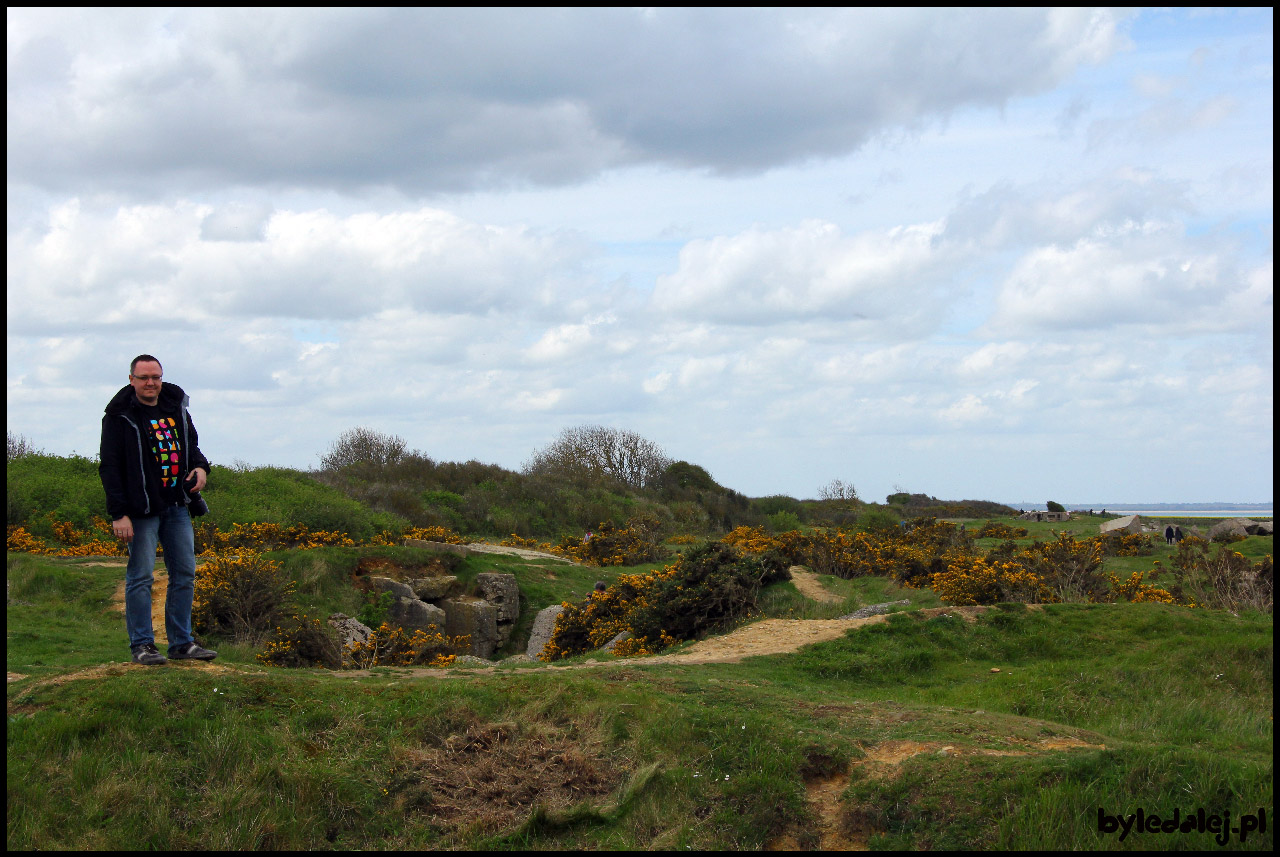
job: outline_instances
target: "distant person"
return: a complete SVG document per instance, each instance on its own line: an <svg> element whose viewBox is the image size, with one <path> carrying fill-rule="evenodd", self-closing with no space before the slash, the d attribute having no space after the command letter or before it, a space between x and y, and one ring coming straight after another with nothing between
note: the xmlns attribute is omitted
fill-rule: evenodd
<svg viewBox="0 0 1280 857"><path fill-rule="evenodd" d="M1175 531L1173 526L1169 525L1165 529L1164 533L1167 545L1174 545Z"/></svg>
<svg viewBox="0 0 1280 857"><path fill-rule="evenodd" d="M195 569L194 535L191 516L208 510L199 492L206 486L211 465L199 449L197 433L187 409L189 400L182 388L162 380L162 366L155 357L144 353L132 361L128 383L107 404L102 422L99 470L114 535L127 543L129 556L126 572L125 617L133 663L158 666L171 659L213 660L218 653L198 646L191 633ZM168 577L165 608L168 658L156 649L152 619L152 591L157 544L163 547Z"/></svg>
<svg viewBox="0 0 1280 857"><path fill-rule="evenodd" d="M602 581L597 581L594 586L592 593L589 595L594 596L598 594L603 594L606 590L606 584Z"/></svg>
<svg viewBox="0 0 1280 857"><path fill-rule="evenodd" d="M592 539L593 533L589 531L585 533L581 544L586 544Z"/></svg>
<svg viewBox="0 0 1280 857"><path fill-rule="evenodd" d="M1179 526L1176 526L1174 533L1174 540L1175 544L1179 543L1183 540L1184 536L1183 532Z"/></svg>

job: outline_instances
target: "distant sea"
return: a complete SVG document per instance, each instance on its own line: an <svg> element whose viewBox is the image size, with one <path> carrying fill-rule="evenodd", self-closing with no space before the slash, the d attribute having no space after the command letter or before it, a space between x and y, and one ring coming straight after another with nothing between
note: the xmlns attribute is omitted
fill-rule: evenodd
<svg viewBox="0 0 1280 857"><path fill-rule="evenodd" d="M1150 503L1080 504L1062 503L1069 511L1087 511L1091 509L1095 512L1106 511L1108 515L1127 515L1136 514L1148 517L1257 517L1266 518L1273 517L1273 504L1207 503ZM1045 503L1010 503L1011 508L1043 511L1046 507Z"/></svg>

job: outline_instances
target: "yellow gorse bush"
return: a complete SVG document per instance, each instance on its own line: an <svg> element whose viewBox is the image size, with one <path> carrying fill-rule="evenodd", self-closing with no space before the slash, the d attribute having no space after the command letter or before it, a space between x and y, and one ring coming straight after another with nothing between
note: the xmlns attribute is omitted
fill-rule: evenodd
<svg viewBox="0 0 1280 857"><path fill-rule="evenodd" d="M1145 574L1140 571L1133 572L1127 580L1122 581L1115 575L1108 575L1111 585L1111 591L1117 596L1131 602L1149 602L1174 604L1178 603L1177 599L1166 589L1148 584L1146 580L1158 576L1159 571L1156 569ZM1192 602L1183 606L1195 606Z"/></svg>
<svg viewBox="0 0 1280 857"><path fill-rule="evenodd" d="M465 544L475 541L441 526L431 526L427 527L408 527L401 537L430 541L454 544Z"/></svg>
<svg viewBox="0 0 1280 857"><path fill-rule="evenodd" d="M34 535L21 526L8 526L7 531L7 550L59 557L119 556L127 555L125 543L115 538L111 531L111 524L100 517L94 518L93 531L87 532L77 529L73 523L57 520L53 513L48 513L46 517L58 543L53 545Z"/></svg>
<svg viewBox="0 0 1280 857"><path fill-rule="evenodd" d="M945 569L929 576L929 585L944 601L956 605L986 605L1010 601L1033 602L1056 602L1056 597L1046 585L1044 579L1017 562L993 560L981 556L959 555L948 558Z"/></svg>
<svg viewBox="0 0 1280 857"><path fill-rule="evenodd" d="M418 629L410 633L384 622L365 642L356 641L346 647L343 653L343 668L362 669L377 666L446 666L454 662L458 652L466 649L470 641L470 636L449 637L435 630L429 631Z"/></svg>

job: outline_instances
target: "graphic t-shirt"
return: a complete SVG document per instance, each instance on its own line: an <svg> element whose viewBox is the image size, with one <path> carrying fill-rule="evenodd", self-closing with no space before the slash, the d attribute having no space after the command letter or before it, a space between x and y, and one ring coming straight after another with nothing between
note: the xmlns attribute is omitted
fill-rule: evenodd
<svg viewBox="0 0 1280 857"><path fill-rule="evenodd" d="M142 427L145 437L149 439L151 450L159 469L161 492L161 499L167 503L184 503L184 490L180 483L180 427L176 417L161 413L159 406L149 406L141 405L144 418Z"/></svg>

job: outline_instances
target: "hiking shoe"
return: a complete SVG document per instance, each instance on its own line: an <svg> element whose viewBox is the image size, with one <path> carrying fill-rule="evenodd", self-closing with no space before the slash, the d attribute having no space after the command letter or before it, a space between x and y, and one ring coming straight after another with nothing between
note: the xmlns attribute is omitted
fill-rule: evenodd
<svg viewBox="0 0 1280 857"><path fill-rule="evenodd" d="M217 652L203 648L194 642L182 646L169 648L169 658L176 660L182 659L212 660L217 657Z"/></svg>
<svg viewBox="0 0 1280 857"><path fill-rule="evenodd" d="M167 662L167 658L159 652L154 644L143 644L132 647L132 662L145 665L162 665Z"/></svg>

